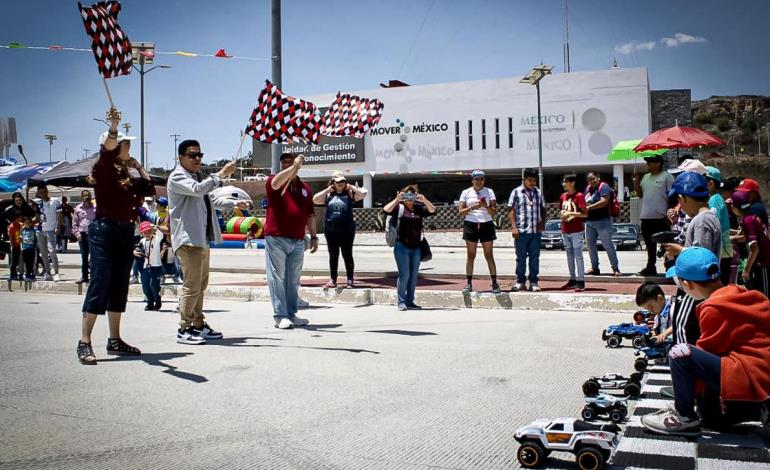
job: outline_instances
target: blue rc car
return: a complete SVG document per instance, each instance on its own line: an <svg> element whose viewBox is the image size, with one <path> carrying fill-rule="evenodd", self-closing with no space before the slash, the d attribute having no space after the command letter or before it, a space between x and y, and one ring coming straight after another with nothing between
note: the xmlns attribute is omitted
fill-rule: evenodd
<svg viewBox="0 0 770 470"><path fill-rule="evenodd" d="M651 329L646 325L641 325L630 323L620 323L622 324L608 326L602 333L602 339L606 342L609 347L614 348L620 347L623 338L631 339L634 347L637 348L644 346L646 337L650 335Z"/></svg>
<svg viewBox="0 0 770 470"><path fill-rule="evenodd" d="M672 341L668 340L658 344L649 341L647 346L641 348L634 353L637 357L634 362L634 367L636 371L643 372L645 371L648 365L648 360L662 359L667 357L668 352L672 345Z"/></svg>

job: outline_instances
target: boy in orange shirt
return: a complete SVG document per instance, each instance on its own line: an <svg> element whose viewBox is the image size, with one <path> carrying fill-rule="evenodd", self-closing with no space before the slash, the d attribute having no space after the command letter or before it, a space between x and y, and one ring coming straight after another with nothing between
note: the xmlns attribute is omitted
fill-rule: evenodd
<svg viewBox="0 0 770 470"><path fill-rule="evenodd" d="M11 253L10 260L10 280L16 280L20 278L17 268L19 267L21 256L21 231L22 227L21 218L22 218L21 213L17 211L13 216L13 220L8 227L8 232L10 240Z"/></svg>
<svg viewBox="0 0 770 470"><path fill-rule="evenodd" d="M666 276L674 279L686 293L696 299L704 300L696 309L701 331L701 335L695 346L684 343L675 344L669 353L674 394L674 407L642 417L642 424L651 431L663 434L697 436L700 432L701 417L712 412L699 401L700 418L694 408L695 400L709 394L718 394L722 403L753 403L758 407L770 399L770 301L759 292L746 290L734 285L723 287L720 281L720 261L710 250L700 247L690 247L683 250Z"/></svg>

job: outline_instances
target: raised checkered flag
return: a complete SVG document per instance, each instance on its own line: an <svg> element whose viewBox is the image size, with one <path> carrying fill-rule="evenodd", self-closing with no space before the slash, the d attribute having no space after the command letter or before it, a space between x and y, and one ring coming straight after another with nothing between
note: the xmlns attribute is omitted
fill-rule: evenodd
<svg viewBox="0 0 770 470"><path fill-rule="evenodd" d="M117 20L121 7L120 3L116 1L102 1L85 8L79 2L78 5L87 34L92 38L92 48L100 73L106 78L111 78L130 73L132 66L132 59L131 44L127 36L120 27Z"/></svg>
<svg viewBox="0 0 770 470"><path fill-rule="evenodd" d="M320 128L321 116L316 107L313 103L289 96L285 94L268 80L266 80L266 87L259 93L257 104L250 117L245 133L256 139L266 143L279 142L287 142L299 139L309 142L316 143L320 137Z"/></svg>
<svg viewBox="0 0 770 470"><path fill-rule="evenodd" d="M372 128L378 124L384 107L383 103L376 99L370 99L348 94L338 93L336 99L328 108L323 118L321 129L323 135L335 137L353 136L358 138L362 137Z"/></svg>

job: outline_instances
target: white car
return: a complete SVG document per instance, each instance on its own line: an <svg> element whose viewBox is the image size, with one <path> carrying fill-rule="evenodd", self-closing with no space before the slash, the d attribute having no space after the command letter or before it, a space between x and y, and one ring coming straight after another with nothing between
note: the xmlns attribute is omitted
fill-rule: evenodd
<svg viewBox="0 0 770 470"><path fill-rule="evenodd" d="M247 182L252 181L266 181L268 177L264 174L258 173L254 176L248 176L244 177L243 181Z"/></svg>

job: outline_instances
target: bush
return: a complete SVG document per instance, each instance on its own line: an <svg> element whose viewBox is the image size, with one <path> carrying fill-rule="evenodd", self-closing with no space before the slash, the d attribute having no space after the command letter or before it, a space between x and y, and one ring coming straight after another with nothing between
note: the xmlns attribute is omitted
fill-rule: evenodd
<svg viewBox="0 0 770 470"><path fill-rule="evenodd" d="M723 132L729 130L731 127L730 121L729 117L725 116L719 116L715 121L715 123L718 129Z"/></svg>
<svg viewBox="0 0 770 470"><path fill-rule="evenodd" d="M712 124L713 122L713 117L708 113L704 112L701 112L694 115L694 122L699 125Z"/></svg>

